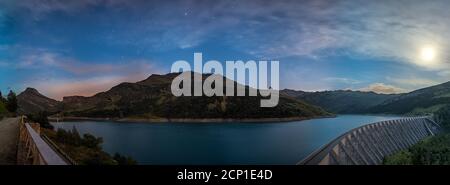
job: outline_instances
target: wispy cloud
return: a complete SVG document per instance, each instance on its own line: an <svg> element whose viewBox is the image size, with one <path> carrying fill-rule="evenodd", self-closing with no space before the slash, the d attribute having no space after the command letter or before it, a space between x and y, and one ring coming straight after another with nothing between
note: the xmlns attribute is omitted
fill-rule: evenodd
<svg viewBox="0 0 450 185"><path fill-rule="evenodd" d="M137 71L150 71L152 68L151 61L140 59L123 61L119 63L116 61L112 63L108 63L102 64L95 61L81 61L73 58L67 57L62 56L56 53L48 52L40 52L26 55L20 58L17 64L17 68L57 68L66 72L70 73L74 75L99 75L123 73L134 73Z"/></svg>
<svg viewBox="0 0 450 185"><path fill-rule="evenodd" d="M336 77L328 77L324 79L326 80L324 81L334 82L346 84L357 84L361 83L361 81L353 79L348 78Z"/></svg>
<svg viewBox="0 0 450 185"><path fill-rule="evenodd" d="M278 57L298 55L323 56L327 53L319 53L324 50L343 48L361 54L381 58L386 58L436 70L447 68L449 46L445 41L450 35L449 4L446 0L429 2L416 0L402 1L325 1L321 0L299 1L268 1L257 0L236 2L232 1L152 1L132 0L128 1L98 0L94 1L82 0L55 1L41 0L31 0L18 3L18 7L26 9L37 19L53 12L65 12L69 14L80 13L96 6L104 6L113 11L119 11L125 9L132 13L126 18L129 24L125 25L128 29L122 30L118 29L111 35L105 33L104 37L113 43L122 44L132 44L162 49L167 48L186 48L196 46L209 39L218 35L226 39L229 45L254 55L268 57ZM425 45L434 45L439 51L439 65L423 65L418 59L418 51ZM155 35L159 37L140 37L144 35ZM115 39L118 33L122 39Z"/></svg>
<svg viewBox="0 0 450 185"><path fill-rule="evenodd" d="M372 84L367 87L366 87L359 89L360 91L373 92L383 94L394 94L403 93L406 91L403 89L398 87L392 86L394 85L389 85L382 83L375 83L373 84Z"/></svg>
<svg viewBox="0 0 450 185"><path fill-rule="evenodd" d="M38 81L32 82L27 85L34 87L47 96L48 96L57 100L61 100L67 96L91 96L101 92L107 91L114 86L124 82L135 82L141 80L149 76L146 74L133 74L135 75L121 76L120 75L114 76L91 77L91 78L76 80L78 79L63 79L65 78L57 79L50 79L46 81Z"/></svg>
<svg viewBox="0 0 450 185"><path fill-rule="evenodd" d="M419 88L431 86L436 85L442 82L431 79L425 78L412 77L406 78L395 78L387 76L386 78L388 81L398 85L402 85L403 86L408 87L412 90Z"/></svg>
<svg viewBox="0 0 450 185"><path fill-rule="evenodd" d="M51 97L60 100L65 96L75 95L88 96L93 95L99 92L105 91L117 84L124 82L134 82L142 80L154 73L159 73L162 71L150 61L141 59L120 61L119 62L100 64L97 62L91 62L82 61L72 58L62 56L58 53L46 52L40 52L24 56L16 63L16 68L29 70L40 71L39 73L32 73L28 75L24 86L34 87ZM63 73L62 75L52 75L54 72ZM50 72L45 74L45 71Z"/></svg>
<svg viewBox="0 0 450 185"><path fill-rule="evenodd" d="M0 6L11 10L11 16L20 21L16 24L23 31L34 35L28 38L26 33L18 36L18 40L23 39L26 44L44 46L52 40L60 41L64 44L50 47L72 48L85 51L85 47L99 47L137 50L141 53L168 51L178 51L203 46L212 50L216 45L262 58L282 58L291 56L315 58L326 57L330 55L342 55L367 59L380 59L410 67L417 71L426 71L440 75L436 82L448 81L450 68L450 45L447 40L450 36L450 4L445 0L428 1L412 0L391 1L387 0L375 1L342 0L332 1L319 0L295 1L288 0L272 1L257 0L241 1L201 1L189 0L185 1L109 0L30 0L2 2ZM102 74L109 77L114 74L129 75L136 69L129 68L126 61L122 64L83 60L78 60L76 56L66 55L52 51L44 51L37 53L27 53L14 65L20 68L54 68L74 76L78 79L102 77L91 74ZM363 86L375 82L382 82L366 88L389 92L419 88L435 82L430 80L410 79L405 75L389 79L372 79L359 83L351 78L329 77L329 75L318 74L321 69L314 69L313 72L291 75L307 82L287 82L290 87L313 89L325 89L334 87L334 82L345 84ZM436 59L432 62L425 62L420 59L420 49L425 46L433 46L436 51ZM138 59L134 64L146 69L154 67ZM63 31L53 32L53 23L59 23ZM71 24L65 23L72 20L82 26ZM298 73L296 70L284 73ZM98 50L107 53L111 50ZM75 29L72 34L70 27Z"/></svg>

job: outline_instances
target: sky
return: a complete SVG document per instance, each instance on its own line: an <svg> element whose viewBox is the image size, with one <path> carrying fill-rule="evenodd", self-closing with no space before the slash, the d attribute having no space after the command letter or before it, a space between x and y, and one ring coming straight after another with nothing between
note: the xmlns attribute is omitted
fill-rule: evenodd
<svg viewBox="0 0 450 185"><path fill-rule="evenodd" d="M402 93L450 81L449 55L450 51L450 2L443 0L439 1L399 0L395 1L325 0L296 1L230 0L203 1L197 0L172 1L130 0L30 0L24 1L0 0L0 89L4 93L10 89L19 92L28 87L36 88L45 95L60 100L63 96L80 95L89 96L108 89L122 82L134 82L145 79L152 74L167 74L173 62L180 60L192 61L194 52L202 52L204 60L280 60L280 87L299 90L314 91L346 89L387 93Z"/></svg>

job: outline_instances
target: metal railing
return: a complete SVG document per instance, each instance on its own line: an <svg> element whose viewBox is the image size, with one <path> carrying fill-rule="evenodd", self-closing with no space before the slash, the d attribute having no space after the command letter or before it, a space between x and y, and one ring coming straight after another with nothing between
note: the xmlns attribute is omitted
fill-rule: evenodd
<svg viewBox="0 0 450 185"><path fill-rule="evenodd" d="M35 126L31 126L33 125L25 122L25 117L22 117L19 122L20 129L19 144L18 158L18 162L22 164L43 165L68 165L68 163L51 148L41 137L39 133L39 125Z"/></svg>
<svg viewBox="0 0 450 185"><path fill-rule="evenodd" d="M73 159L65 152L54 142L47 136L47 135L43 134L41 136L43 140L49 144L49 146L53 148L57 153L71 165L78 165L78 163Z"/></svg>

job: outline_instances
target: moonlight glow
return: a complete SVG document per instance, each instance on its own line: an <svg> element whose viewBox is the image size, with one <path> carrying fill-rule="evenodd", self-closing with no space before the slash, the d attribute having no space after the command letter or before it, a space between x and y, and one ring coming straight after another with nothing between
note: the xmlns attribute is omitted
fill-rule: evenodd
<svg viewBox="0 0 450 185"><path fill-rule="evenodd" d="M431 62L435 59L436 55L435 49L431 47L425 47L421 49L421 51L420 56L423 61L427 62Z"/></svg>

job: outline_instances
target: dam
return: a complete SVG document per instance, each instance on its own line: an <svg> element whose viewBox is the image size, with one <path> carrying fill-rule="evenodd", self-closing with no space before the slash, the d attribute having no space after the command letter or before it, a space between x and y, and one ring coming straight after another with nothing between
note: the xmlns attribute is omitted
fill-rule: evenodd
<svg viewBox="0 0 450 185"><path fill-rule="evenodd" d="M303 160L298 163L298 165L375 165L382 164L384 157L391 155L396 152L406 149L415 144L426 137L436 135L440 130L440 126L438 124L428 117L412 117L403 119L382 121L366 125L350 130L319 149L311 154Z"/></svg>

